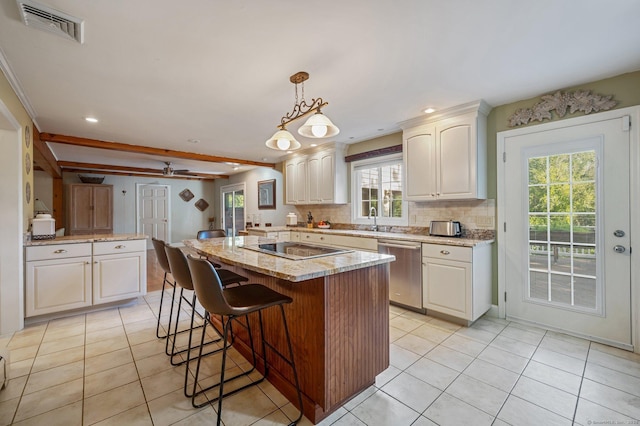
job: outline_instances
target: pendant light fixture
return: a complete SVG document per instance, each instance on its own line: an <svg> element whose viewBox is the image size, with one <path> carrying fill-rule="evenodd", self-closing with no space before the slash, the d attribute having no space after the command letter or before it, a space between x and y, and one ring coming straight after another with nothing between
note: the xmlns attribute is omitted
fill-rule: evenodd
<svg viewBox="0 0 640 426"><path fill-rule="evenodd" d="M304 98L304 83L309 77L308 72L298 72L290 77L290 81L295 84L295 104L292 111L281 118L281 124L277 126L279 129L270 139L266 141L266 146L272 149L287 151L299 149L301 145L294 137L291 133L286 130L286 125L313 112L316 112L297 130L300 135L311 138L326 138L334 136L339 133L339 129L333 124L329 118L322 114L321 108L329 104L320 98L312 99L311 104L307 104ZM299 103L298 96L298 83L302 86L302 99Z"/></svg>

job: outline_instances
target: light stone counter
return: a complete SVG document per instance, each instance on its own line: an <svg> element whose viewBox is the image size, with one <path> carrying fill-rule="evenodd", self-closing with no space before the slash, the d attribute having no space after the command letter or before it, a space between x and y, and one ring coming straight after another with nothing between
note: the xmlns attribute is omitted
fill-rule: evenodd
<svg viewBox="0 0 640 426"><path fill-rule="evenodd" d="M146 239L148 237L144 234L88 234L86 235L78 235L57 237L53 239L43 240L32 240L24 243L24 247L33 246L38 246L60 244L90 243L95 242L121 241Z"/></svg>
<svg viewBox="0 0 640 426"><path fill-rule="evenodd" d="M278 226L276 227L267 227L251 228L251 232L255 233L262 232L266 235L266 233L271 232L287 231L296 232L308 232L335 235L341 235L391 240L408 241L426 243L468 247L474 247L484 245L488 245L494 242L494 239L479 239L452 237L444 237L414 234L404 233L379 232L360 230L329 229Z"/></svg>
<svg viewBox="0 0 640 426"><path fill-rule="evenodd" d="M206 255L224 263L237 266L266 275L294 282L298 282L382 264L388 263L395 260L395 256L361 251L355 251L303 260L292 260L243 248L242 245L255 245L265 242L275 242L271 239L255 236L247 236L245 237L235 237L217 238L205 240L184 240L185 245L196 250L199 254Z"/></svg>

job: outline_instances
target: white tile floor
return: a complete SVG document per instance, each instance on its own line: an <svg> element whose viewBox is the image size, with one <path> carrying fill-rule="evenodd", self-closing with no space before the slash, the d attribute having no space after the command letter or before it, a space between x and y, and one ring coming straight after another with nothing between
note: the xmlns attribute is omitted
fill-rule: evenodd
<svg viewBox="0 0 640 426"><path fill-rule="evenodd" d="M391 366L376 378L376 383L331 415L322 425L480 425L627 424L640 424L640 355L560 334L492 318L482 318L469 328L461 328L445 321L390 307ZM212 424L217 415L211 405L196 411L182 393L184 367L171 367L164 352L164 341L155 338L155 328L160 292L150 294L133 306L71 317L31 326L11 336L0 336L0 344L7 344L11 350L10 380L8 388L0 392L0 425L171 425ZM297 415L297 410L267 382L223 400L223 421L226 426L286 424ZM208 357L206 373L214 379L219 370L219 358ZM248 368L248 363L236 353L232 353L232 368ZM306 418L299 424L311 424Z"/></svg>

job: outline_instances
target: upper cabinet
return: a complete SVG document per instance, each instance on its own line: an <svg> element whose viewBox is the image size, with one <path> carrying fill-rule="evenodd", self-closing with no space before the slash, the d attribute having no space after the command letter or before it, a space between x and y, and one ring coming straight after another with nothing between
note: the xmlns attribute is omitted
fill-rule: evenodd
<svg viewBox="0 0 640 426"><path fill-rule="evenodd" d="M330 146L324 145L313 151L305 151L285 161L285 167L285 203L290 204L343 204L347 202L347 168L344 159L346 147L341 144L331 144Z"/></svg>
<svg viewBox="0 0 640 426"><path fill-rule="evenodd" d="M442 111L437 116L421 117L400 123L403 133L403 153L405 168L405 199L413 201L447 200L456 199L486 199L487 180L486 175L486 118L491 108L483 100Z"/></svg>

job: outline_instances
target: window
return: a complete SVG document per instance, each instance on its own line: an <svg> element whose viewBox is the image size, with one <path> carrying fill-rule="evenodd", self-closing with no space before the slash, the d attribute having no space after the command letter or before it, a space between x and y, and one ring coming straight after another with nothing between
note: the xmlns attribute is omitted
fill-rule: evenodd
<svg viewBox="0 0 640 426"><path fill-rule="evenodd" d="M403 167L402 155L395 155L375 158L352 163L352 180L353 184L352 211L352 222L360 224L373 224L373 216L375 216L379 225L408 225L406 204L403 200Z"/></svg>

